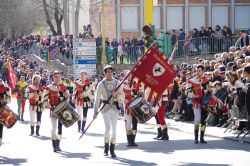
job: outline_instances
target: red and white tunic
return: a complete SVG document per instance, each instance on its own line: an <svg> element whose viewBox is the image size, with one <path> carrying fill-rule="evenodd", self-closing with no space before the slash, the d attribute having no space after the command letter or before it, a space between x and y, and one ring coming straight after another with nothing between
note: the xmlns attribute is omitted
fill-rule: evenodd
<svg viewBox="0 0 250 166"><path fill-rule="evenodd" d="M188 81L187 87L187 91L190 91L190 89L192 93L189 96L187 96L192 98L193 107L196 108L200 108L200 103L203 97L203 85L207 84L209 82L209 78L204 77L200 78L198 78L197 76L193 78Z"/></svg>
<svg viewBox="0 0 250 166"><path fill-rule="evenodd" d="M87 107L85 106L90 106L90 102L92 101L94 96L93 97L92 91L93 89L92 88L89 80L81 81L83 80L79 80L74 82L73 95L73 101L75 100L76 103L75 104L79 106L82 106Z"/></svg>
<svg viewBox="0 0 250 166"><path fill-rule="evenodd" d="M39 96L38 97L38 93L41 93L42 95L43 91L44 87L41 85L37 86L33 85L29 85L26 90L26 97L28 98L31 108L31 109L35 109L35 106L39 106L37 105L40 104L42 101L42 97L41 95Z"/></svg>
<svg viewBox="0 0 250 166"><path fill-rule="evenodd" d="M64 95L66 91L68 91L66 86L64 84L56 85L54 84L56 83L53 83L51 84L46 87L46 91L44 97L44 103L49 103L52 109L57 106L60 102L64 101L65 99Z"/></svg>
<svg viewBox="0 0 250 166"><path fill-rule="evenodd" d="M133 83L131 87L128 85L130 85L127 79L123 84L123 91L125 95L125 99L124 104L125 108L125 112L128 116L130 113L130 112L128 108L130 102L138 96L136 92L136 94L132 91L136 89L137 85L136 83Z"/></svg>

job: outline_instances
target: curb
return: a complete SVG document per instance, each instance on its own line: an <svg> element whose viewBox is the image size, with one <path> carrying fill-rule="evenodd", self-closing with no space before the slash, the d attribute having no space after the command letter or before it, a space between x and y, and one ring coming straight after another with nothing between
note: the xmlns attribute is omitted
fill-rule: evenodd
<svg viewBox="0 0 250 166"><path fill-rule="evenodd" d="M211 134L205 134L205 136L216 138L220 138L221 139L233 141L237 142L250 144L250 141L249 140L245 140L241 138L229 137L222 137ZM171 129L177 131L186 133L191 134L193 134L193 132L190 132L179 129L180 128L168 127Z"/></svg>

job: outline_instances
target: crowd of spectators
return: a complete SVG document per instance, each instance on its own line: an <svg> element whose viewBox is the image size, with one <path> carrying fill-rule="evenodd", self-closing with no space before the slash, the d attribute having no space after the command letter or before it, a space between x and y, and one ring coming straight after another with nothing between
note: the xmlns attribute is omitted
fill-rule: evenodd
<svg viewBox="0 0 250 166"><path fill-rule="evenodd" d="M208 110L207 123L211 126L227 127L230 123L240 119L247 119L247 110L246 106L248 101L246 101L246 90L249 85L250 80L246 80L246 78L243 73L244 66L250 66L250 45L239 48L235 48L235 46L231 46L227 52L218 53L214 55L214 60L209 61L205 59L197 57L195 59L195 64L191 65L184 63L179 66L179 72L178 76L174 79L172 84L168 88L169 96L169 100L168 104L166 108L167 116L174 119L178 121L188 121L192 122L194 120L194 116L192 106L192 99L188 93L187 84L188 80L194 77L196 73L196 66L200 64L204 66L205 70L205 76L208 77L210 82L209 87L214 90L211 93L216 101L213 106L213 101L209 106L209 99L207 99L208 107L212 106L206 110ZM206 100L206 97L203 99ZM242 45L245 43L241 43ZM174 111L175 115L173 113Z"/></svg>
<svg viewBox="0 0 250 166"><path fill-rule="evenodd" d="M193 121L193 114L191 98L187 95L186 84L189 79L195 76L196 66L201 63L205 68L205 73L206 77L209 77L213 90L213 94L216 98L218 102L215 109L209 112L207 120L209 126L226 126L231 119L238 119L247 118L247 112L245 106L247 102L244 89L250 80L246 80L243 74L243 68L248 65L250 65L250 47L249 38L245 31L241 31L240 37L236 43L230 43L233 45L225 52L215 54L214 60L209 61L202 58L195 58L196 61L194 65L184 63L180 66L177 66L180 72L179 72L178 76L168 88L169 96L169 101L165 111L169 113L175 112L175 116L171 116L171 114L167 114L168 116L177 120L188 121ZM72 58L72 54L73 44L71 35L55 36L50 36L42 37L38 35L30 35L13 42L8 40L0 41L0 73L5 83L8 83L8 76L7 72L8 68L8 63L11 63L18 79L22 76L25 76L27 82L31 83L32 76L39 73L42 77L41 84L45 86L52 82L50 71L41 67L35 62L30 61L26 55L34 51L38 46L42 52L44 49L51 50L57 48L62 54L68 58ZM106 45L116 49L113 59L114 62L117 62L117 57L122 57L124 54L120 52L126 51L126 47L138 47L138 51L142 54L144 53L144 38L138 39L134 36L132 39L128 38L118 40L115 39L111 42L106 38ZM195 28L192 35L192 38L203 37L230 37L232 34L230 29L224 26L222 31L218 25L214 31L209 27L207 32L202 26L200 33ZM180 40L185 40L187 35L181 29L177 38L176 32L173 29L172 40L172 44ZM66 73L62 73L63 77L63 83L72 88L73 84L74 78ZM96 38L96 43L97 47L101 47L101 36ZM121 80L124 76L124 73L116 74L114 76ZM87 25L86 35L92 34L92 30ZM102 76L93 76L93 79L97 78L97 81L102 79ZM136 62L138 57L132 59Z"/></svg>

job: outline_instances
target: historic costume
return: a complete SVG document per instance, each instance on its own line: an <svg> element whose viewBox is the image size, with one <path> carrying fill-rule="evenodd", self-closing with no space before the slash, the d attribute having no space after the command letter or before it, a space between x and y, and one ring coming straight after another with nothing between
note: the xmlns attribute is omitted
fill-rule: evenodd
<svg viewBox="0 0 250 166"><path fill-rule="evenodd" d="M131 112L128 108L129 103L134 99L140 96L137 91L136 93L136 85L135 81L132 85L132 87L129 86L129 82L127 79L123 84L123 91L125 95L124 108L125 112L124 116L125 120L125 124L127 136L127 140L128 142L127 146L139 146L135 143L135 139L137 131L137 123L138 125L137 119L133 116Z"/></svg>
<svg viewBox="0 0 250 166"><path fill-rule="evenodd" d="M35 86L37 85L32 84L31 86L30 84L26 90L26 94L30 104L29 111L30 109L30 121L31 131L30 135L32 136L34 133L34 128L36 125L36 134L37 136L41 135L39 133L41 122L41 118L43 109L42 107L43 95L43 91L44 87L41 85ZM35 118L35 116L37 121L36 123Z"/></svg>
<svg viewBox="0 0 250 166"><path fill-rule="evenodd" d="M206 127L206 123L205 121L207 117L207 111L203 108L201 104L206 92L205 92L209 83L209 79L203 76L201 77L195 76L195 77L189 80L187 85L187 89L188 97L192 98L193 107L194 115L194 127L195 143L198 143L199 127L200 124L200 131L201 129L200 136L200 143L206 143L205 139L204 141L204 136Z"/></svg>
<svg viewBox="0 0 250 166"><path fill-rule="evenodd" d="M79 81L75 81L73 91L73 96L72 101L75 101L75 105L77 110L77 112L80 116L80 118L78 122L78 132L83 132L86 124L88 108L91 107L91 102L93 99L92 88L89 80L81 81L83 80L77 80Z"/></svg>
<svg viewBox="0 0 250 166"><path fill-rule="evenodd" d="M153 110L157 112L156 117L155 116L158 127L157 128L158 133L157 137L154 139L161 140L169 140L168 131L168 130L165 120L165 114L166 104L168 100L167 91L168 90L165 90L160 101L159 101L155 107L153 107Z"/></svg>
<svg viewBox="0 0 250 166"><path fill-rule="evenodd" d="M51 130L52 136L52 144L54 152L59 151L61 151L60 146L60 141L62 133L62 124L58 119L53 116L53 114L55 107L63 101L68 100L68 97L70 97L65 95L69 95L69 91L66 89L67 87L61 83L56 84L54 81L53 83L47 86L46 89L44 97L44 105L50 108L51 115L52 131ZM59 130L58 131L58 132L55 131ZM60 73L55 73L58 74ZM54 73L53 76L55 75Z"/></svg>
<svg viewBox="0 0 250 166"><path fill-rule="evenodd" d="M1 114L3 109L5 108L6 104L10 103L11 102L11 98L10 94L9 89L8 87L3 85L2 83L3 81L1 77L0 79L1 80L0 83L1 81L0 86L0 114ZM1 146L3 135L3 126L1 122L0 123L0 146Z"/></svg>
<svg viewBox="0 0 250 166"><path fill-rule="evenodd" d="M15 88L14 91L16 94L18 108L18 112L20 120L23 121L24 121L23 116L24 116L25 108L26 100L25 96L26 88L28 87L28 83L23 80L21 81L20 81L17 83ZM24 76L21 76L21 79L25 79Z"/></svg>
<svg viewBox="0 0 250 166"><path fill-rule="evenodd" d="M116 140L116 127L119 114L119 111L121 104L124 100L124 93L122 92L122 88L119 88L117 92L115 92L115 90L118 86L119 85L119 81L111 77L112 78L109 78L102 80L99 84L98 84L95 96L94 109L95 115L97 115L97 113L102 104L106 104L102 111L102 113L105 125L105 130L104 141L105 145L104 154L106 156L108 155L109 145L109 141L110 143L110 149L111 157L116 157L116 154L114 153ZM109 69L111 73L110 75L112 74L113 70L112 66L108 66L104 68L105 76ZM107 99L108 101L109 96L113 96L112 95L116 97L112 97L110 101L108 103ZM112 127L112 134L110 139L110 131Z"/></svg>

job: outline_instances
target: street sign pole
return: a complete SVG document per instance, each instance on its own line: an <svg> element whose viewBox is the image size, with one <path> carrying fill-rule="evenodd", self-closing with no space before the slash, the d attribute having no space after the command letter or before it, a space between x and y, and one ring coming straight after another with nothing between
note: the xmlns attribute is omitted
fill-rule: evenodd
<svg viewBox="0 0 250 166"><path fill-rule="evenodd" d="M75 44L77 35L76 36L75 25L76 27L75 22L76 24L75 11L76 5L75 0L72 0L72 18L73 22L72 26L73 34L73 76L75 80L76 78L76 63L75 65L76 57L76 53L75 48L76 48Z"/></svg>

